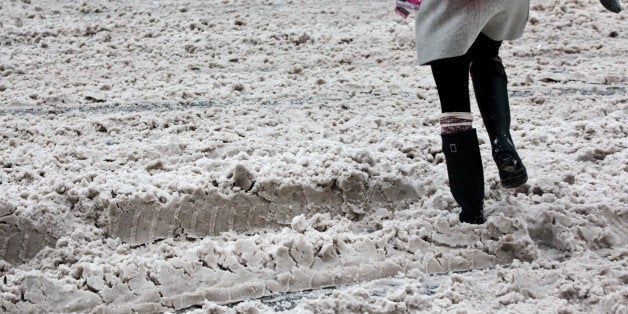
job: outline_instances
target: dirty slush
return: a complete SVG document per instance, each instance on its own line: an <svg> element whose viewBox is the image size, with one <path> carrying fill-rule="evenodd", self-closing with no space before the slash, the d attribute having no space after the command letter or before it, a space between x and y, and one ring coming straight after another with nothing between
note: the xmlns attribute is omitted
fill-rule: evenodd
<svg viewBox="0 0 628 314"><path fill-rule="evenodd" d="M628 312L628 221L626 50L626 19L605 12L596 0L533 1L527 33L517 42L505 43L502 51L509 77L514 134L531 176L527 184L515 190L503 190L490 159L490 144L482 125L478 125L486 179L486 223L478 227L457 222L458 207L449 193L443 155L440 150L438 97L428 68L415 65L413 23L393 14L390 1L254 1L22 1L0 3L0 304L0 312L84 312L159 311L248 313L289 311L307 313L360 312L394 313L420 311L614 313ZM482 121L474 107L475 121Z"/></svg>

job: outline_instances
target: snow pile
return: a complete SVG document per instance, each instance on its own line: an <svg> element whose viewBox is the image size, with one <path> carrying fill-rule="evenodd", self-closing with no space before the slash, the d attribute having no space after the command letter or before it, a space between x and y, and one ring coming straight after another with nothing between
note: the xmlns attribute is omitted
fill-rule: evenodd
<svg viewBox="0 0 628 314"><path fill-rule="evenodd" d="M626 303L628 147L624 18L605 13L596 1L534 2L527 36L513 44L505 43L502 55L509 71L514 137L530 173L529 183L513 191L501 189L485 135L479 138L485 161L487 223L481 227L457 223L457 207L449 192L437 124L440 109L428 68L414 67L413 26L393 15L388 1L294 3L283 1L206 3L192 0L116 2L13 1L1 4L0 105L0 265L0 305L5 312L46 311L148 312L177 310L230 312L283 311L322 312L503 311L626 312Z"/></svg>

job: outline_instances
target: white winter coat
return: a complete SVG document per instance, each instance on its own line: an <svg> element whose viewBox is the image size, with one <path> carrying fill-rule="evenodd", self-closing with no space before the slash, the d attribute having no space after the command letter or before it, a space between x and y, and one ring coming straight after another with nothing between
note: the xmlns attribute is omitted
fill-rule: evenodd
<svg viewBox="0 0 628 314"><path fill-rule="evenodd" d="M434 60L462 55L466 53L481 32L495 41L513 40L522 36L528 17L530 4L529 0L424 0L416 16L416 43L419 63L423 65Z"/></svg>

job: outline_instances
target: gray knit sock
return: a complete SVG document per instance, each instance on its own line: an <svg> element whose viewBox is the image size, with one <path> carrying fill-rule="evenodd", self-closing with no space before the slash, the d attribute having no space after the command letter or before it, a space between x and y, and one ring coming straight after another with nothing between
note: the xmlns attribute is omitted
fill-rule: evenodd
<svg viewBox="0 0 628 314"><path fill-rule="evenodd" d="M440 118L441 130L441 134L449 134L467 131L472 129L472 122L473 118L471 112L447 112L442 114Z"/></svg>

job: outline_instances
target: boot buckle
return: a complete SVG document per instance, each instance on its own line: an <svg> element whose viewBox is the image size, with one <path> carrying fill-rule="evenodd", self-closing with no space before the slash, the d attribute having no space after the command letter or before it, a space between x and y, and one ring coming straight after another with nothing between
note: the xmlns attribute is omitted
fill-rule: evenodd
<svg viewBox="0 0 628 314"><path fill-rule="evenodd" d="M456 144L450 144L449 148L451 153L457 153L457 149Z"/></svg>

